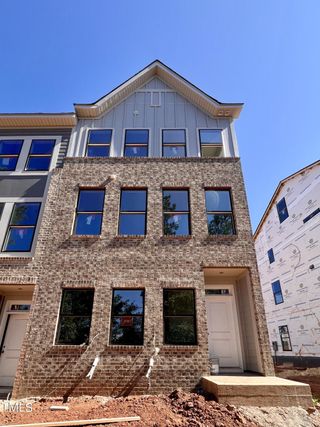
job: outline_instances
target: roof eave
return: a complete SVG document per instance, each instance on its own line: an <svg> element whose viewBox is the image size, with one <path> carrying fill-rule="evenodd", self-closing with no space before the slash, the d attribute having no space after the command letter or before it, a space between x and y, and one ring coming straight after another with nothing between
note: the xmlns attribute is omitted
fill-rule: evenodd
<svg viewBox="0 0 320 427"><path fill-rule="evenodd" d="M77 122L77 118L75 113L9 113L0 114L0 129L33 128L73 128Z"/></svg>

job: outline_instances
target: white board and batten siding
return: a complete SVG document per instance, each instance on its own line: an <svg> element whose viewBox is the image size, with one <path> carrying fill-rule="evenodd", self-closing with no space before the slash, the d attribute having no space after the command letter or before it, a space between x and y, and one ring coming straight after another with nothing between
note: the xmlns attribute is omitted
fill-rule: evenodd
<svg viewBox="0 0 320 427"><path fill-rule="evenodd" d="M256 239L256 249L261 283L266 313L270 342L277 341L279 348L278 355L285 356L320 357L320 213L316 214L306 222L302 221L320 207L320 165L319 163L287 181L282 187L259 232ZM279 326L288 326L293 351L283 351L279 331ZM280 224L276 205L285 196L289 217ZM272 283L279 279L283 297L283 303L275 304L272 288ZM275 260L271 265L266 252L273 248Z"/></svg>
<svg viewBox="0 0 320 427"><path fill-rule="evenodd" d="M110 156L115 157L123 156L124 136L124 129L142 128L149 129L149 157L161 157L161 129L186 129L187 157L200 157L198 130L202 128L217 129L222 129L224 153L225 157L238 156L233 125L229 119L221 118L212 118L169 87L157 77L151 80L101 117L97 119L80 119L73 131L68 152L68 157L83 157L85 153L88 130L93 128L112 129L113 135Z"/></svg>

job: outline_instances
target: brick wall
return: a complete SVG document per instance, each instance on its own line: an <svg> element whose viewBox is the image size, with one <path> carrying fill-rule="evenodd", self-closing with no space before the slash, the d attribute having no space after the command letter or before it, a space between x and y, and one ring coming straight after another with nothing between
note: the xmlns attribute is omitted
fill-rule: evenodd
<svg viewBox="0 0 320 427"><path fill-rule="evenodd" d="M14 275L17 268L26 280L35 273L38 279L34 296L33 307L14 390L14 396L39 395L63 395L88 393L121 395L128 393L165 392L178 387L193 388L203 374L208 374L208 356L203 267L249 267L252 283L252 295L256 302L255 320L258 326L263 369L264 374L272 374L272 364L269 352L265 320L245 192L239 159L164 159L104 158L75 158L66 160L63 169L56 169L52 178L38 241L35 260L27 267L7 267L6 276ZM95 292L89 347L53 346L61 298L62 288L93 287ZM109 345L112 288L145 288L144 347ZM198 341L197 346L163 346L163 309L162 296L164 287L195 288ZM71 235L79 186L101 186L104 182L106 191L101 237L77 238ZM162 187L186 187L190 189L190 201L192 236L187 239L162 237ZM148 187L147 237L143 238L117 237L120 193L121 187ZM237 236L208 237L205 205L204 187L231 187ZM153 336L161 350L152 373L150 390L145 376L153 347ZM91 381L84 378L98 353L101 360ZM116 175L116 179L106 182L109 175Z"/></svg>

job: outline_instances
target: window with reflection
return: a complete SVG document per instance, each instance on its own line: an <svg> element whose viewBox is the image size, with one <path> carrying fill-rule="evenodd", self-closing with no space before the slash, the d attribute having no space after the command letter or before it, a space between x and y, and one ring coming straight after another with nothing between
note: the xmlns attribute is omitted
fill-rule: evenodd
<svg viewBox="0 0 320 427"><path fill-rule="evenodd" d="M184 129L163 129L162 132L162 153L163 157L186 157L186 134Z"/></svg>
<svg viewBox="0 0 320 427"><path fill-rule="evenodd" d="M276 204L279 220L281 224L285 219L286 219L290 216L289 215L287 207L285 198L283 198Z"/></svg>
<svg viewBox="0 0 320 427"><path fill-rule="evenodd" d="M145 129L133 129L125 131L125 136L124 157L148 157L149 132L149 130Z"/></svg>
<svg viewBox="0 0 320 427"><path fill-rule="evenodd" d="M105 191L96 189L80 189L79 191L74 229L74 235L97 235L101 234Z"/></svg>
<svg viewBox="0 0 320 427"><path fill-rule="evenodd" d="M144 290L140 289L133 290L125 289L113 290L112 307L111 335L110 344L127 345L143 345L144 317Z"/></svg>
<svg viewBox="0 0 320 427"><path fill-rule="evenodd" d="M40 209L42 203L15 203L12 212L2 250L5 252L27 252L31 250L32 245Z"/></svg>
<svg viewBox="0 0 320 427"><path fill-rule="evenodd" d="M121 192L120 207L119 222L118 235L146 235L147 204L147 189L122 189Z"/></svg>
<svg viewBox="0 0 320 427"><path fill-rule="evenodd" d="M185 189L181 190L177 189L163 189L163 229L164 235L179 236L186 236L191 234L190 225L189 191Z"/></svg>
<svg viewBox="0 0 320 427"><path fill-rule="evenodd" d="M53 151L55 144L55 140L49 140L46 139L42 140L32 140L30 149L25 168L25 170L32 171L48 171L50 166Z"/></svg>
<svg viewBox="0 0 320 427"><path fill-rule="evenodd" d="M0 140L0 171L15 171L16 167L23 143L23 140Z"/></svg>
<svg viewBox="0 0 320 427"><path fill-rule="evenodd" d="M226 190L214 190L206 189L205 193L207 216L208 231L210 235L230 235L235 234L235 230L233 214L230 193L230 191Z"/></svg>
<svg viewBox="0 0 320 427"><path fill-rule="evenodd" d="M75 345L88 344L89 340L94 295L94 289L63 289L56 339L56 344L65 345Z"/></svg>
<svg viewBox="0 0 320 427"><path fill-rule="evenodd" d="M217 157L221 156L223 151L222 130L220 129L200 129L199 132L200 147L201 153L201 157Z"/></svg>
<svg viewBox="0 0 320 427"><path fill-rule="evenodd" d="M164 340L165 344L186 345L194 345L197 343L196 332L195 294L193 289L164 289L163 299L164 297Z"/></svg>
<svg viewBox="0 0 320 427"><path fill-rule="evenodd" d="M112 136L112 129L91 129L88 134L87 144L86 157L110 157L110 151Z"/></svg>
<svg viewBox="0 0 320 427"><path fill-rule="evenodd" d="M281 286L280 281L278 280L272 283L272 289L274 297L274 300L276 305L284 302Z"/></svg>

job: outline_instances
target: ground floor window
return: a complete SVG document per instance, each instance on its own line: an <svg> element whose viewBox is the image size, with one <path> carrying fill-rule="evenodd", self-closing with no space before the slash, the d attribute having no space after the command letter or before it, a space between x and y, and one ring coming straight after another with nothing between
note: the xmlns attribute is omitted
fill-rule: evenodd
<svg viewBox="0 0 320 427"><path fill-rule="evenodd" d="M111 336L111 344L122 345L143 345L144 317L144 290L140 289L119 289L113 290L112 307Z"/></svg>
<svg viewBox="0 0 320 427"><path fill-rule="evenodd" d="M75 345L79 345L84 343L88 343L91 323L92 312L94 293L94 289L63 289L57 334L56 340L56 344Z"/></svg>
<svg viewBox="0 0 320 427"><path fill-rule="evenodd" d="M164 289L164 340L165 344L188 345L194 345L197 343L196 332L195 300L195 294L193 289Z"/></svg>
<svg viewBox="0 0 320 427"><path fill-rule="evenodd" d="M290 338L289 330L287 325L284 325L279 327L280 336L282 345L282 350L285 351L292 351L291 339Z"/></svg>

